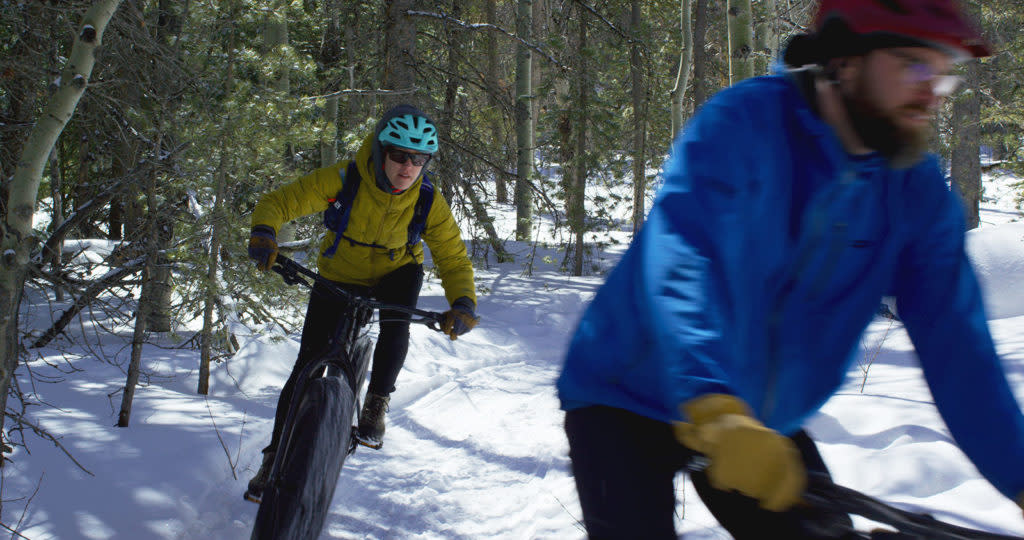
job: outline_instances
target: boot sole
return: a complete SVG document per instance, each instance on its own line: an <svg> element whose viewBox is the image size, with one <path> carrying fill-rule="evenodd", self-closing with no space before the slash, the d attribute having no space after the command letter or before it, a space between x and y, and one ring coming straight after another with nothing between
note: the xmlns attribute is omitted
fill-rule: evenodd
<svg viewBox="0 0 1024 540"><path fill-rule="evenodd" d="M262 494L255 494L247 490L242 497L246 500L253 503L260 504L262 499Z"/></svg>
<svg viewBox="0 0 1024 540"><path fill-rule="evenodd" d="M356 440L359 445L378 450L383 447L383 441L374 441L363 439L357 436Z"/></svg>

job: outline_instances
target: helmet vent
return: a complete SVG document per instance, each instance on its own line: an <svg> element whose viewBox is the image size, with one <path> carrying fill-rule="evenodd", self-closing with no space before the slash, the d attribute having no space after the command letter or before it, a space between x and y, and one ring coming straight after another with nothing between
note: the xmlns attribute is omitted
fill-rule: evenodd
<svg viewBox="0 0 1024 540"><path fill-rule="evenodd" d="M427 118L410 114L406 114L387 119L377 138L380 143L432 154L438 150L437 129Z"/></svg>

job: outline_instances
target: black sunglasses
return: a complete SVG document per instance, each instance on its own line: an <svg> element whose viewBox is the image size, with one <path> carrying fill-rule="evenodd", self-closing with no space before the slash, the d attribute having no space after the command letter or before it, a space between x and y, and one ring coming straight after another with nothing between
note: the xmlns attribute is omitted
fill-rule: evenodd
<svg viewBox="0 0 1024 540"><path fill-rule="evenodd" d="M432 156L431 154L421 154L411 153L392 148L386 151L387 158L398 164L404 164L408 160L410 160L413 166L421 167L426 165L431 160Z"/></svg>

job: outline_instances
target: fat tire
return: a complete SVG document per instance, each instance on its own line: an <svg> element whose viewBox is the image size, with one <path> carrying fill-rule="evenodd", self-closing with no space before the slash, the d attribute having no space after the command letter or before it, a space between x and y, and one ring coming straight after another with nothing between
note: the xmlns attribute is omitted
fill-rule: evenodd
<svg viewBox="0 0 1024 540"><path fill-rule="evenodd" d="M274 472L263 494L251 536L251 540L313 540L319 537L332 500L345 459L353 450L352 425L358 411L359 397L373 349L372 343L366 336L359 336L346 355L350 362L334 359L322 359L313 363L311 373L321 372L327 367L327 376L300 379L301 396L289 416L291 420L285 427L281 447L275 458Z"/></svg>

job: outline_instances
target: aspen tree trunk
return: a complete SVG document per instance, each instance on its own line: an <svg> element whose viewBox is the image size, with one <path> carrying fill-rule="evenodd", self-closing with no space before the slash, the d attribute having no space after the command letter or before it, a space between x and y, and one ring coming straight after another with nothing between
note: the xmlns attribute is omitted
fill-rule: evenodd
<svg viewBox="0 0 1024 540"><path fill-rule="evenodd" d="M11 379L18 362L19 343L18 334L18 312L25 281L30 252L35 240L32 235L32 220L36 205L43 170L52 148L72 115L88 84L95 61L95 54L108 23L122 0L99 0L84 15L67 62L61 72L59 87L40 116L23 148L10 184L6 219L2 225L0 241L0 411L5 411ZM4 415L0 413L0 431L4 424Z"/></svg>
<svg viewBox="0 0 1024 540"><path fill-rule="evenodd" d="M153 241L158 243L152 248L153 259L150 265L150 278L148 282L148 287L144 287L140 299L140 305L145 305L145 310L141 311L147 319L147 330L155 332L169 332L171 328L172 317L170 308L173 290L171 281L172 277L172 264L165 251L172 244L174 233L174 225L170 215L172 211L169 204L157 209L148 209L157 214L150 226L154 228L153 235Z"/></svg>
<svg viewBox="0 0 1024 540"><path fill-rule="evenodd" d="M966 229L970 230L980 226L980 202L982 190L982 174L980 162L980 104L979 93L980 67L977 60L971 60L965 64L965 89L956 98L953 104L953 126L951 160L951 174L960 192L965 209Z"/></svg>
<svg viewBox="0 0 1024 540"><path fill-rule="evenodd" d="M416 7L415 0L387 0L386 5L385 30L385 60L383 78L383 89L399 92L398 94L386 94L381 98L385 111L398 104L411 102L415 91L416 75L413 65L416 53L416 22L406 13Z"/></svg>
<svg viewBox="0 0 1024 540"><path fill-rule="evenodd" d="M561 184L565 197L565 214L573 240L567 253L567 260L571 257L571 263L566 263L573 275L582 275L583 236L585 216L584 209L586 167L585 163L587 119L586 56L582 52L586 46L586 17L582 7L575 6L566 29L568 49L575 52L569 56L572 71L562 90L555 88L559 96L560 112L558 126L562 179Z"/></svg>
<svg viewBox="0 0 1024 540"><path fill-rule="evenodd" d="M272 78L267 85L279 92L286 94L290 92L290 69L287 58L282 49L289 45L289 31L286 11L287 6L275 1L275 7L269 14L264 27L264 44L269 53L270 61L272 65Z"/></svg>
<svg viewBox="0 0 1024 540"><path fill-rule="evenodd" d="M344 2L347 23L342 25L345 45L346 67L348 73L349 89L356 89L355 72L357 64L360 34L357 34L355 30L358 26L359 8L360 4L356 2ZM348 114L350 118L360 118L364 116L361 112L363 103L359 96L351 96L348 100ZM376 99L371 96L371 100Z"/></svg>
<svg viewBox="0 0 1024 540"><path fill-rule="evenodd" d="M334 67L341 61L342 35L340 29L340 7L337 0L328 0L324 5L324 15L328 22L321 52L321 61L325 68ZM324 134L321 139L320 160L321 167L330 166L338 161L337 142L337 137L339 114L339 96L333 95L326 99L324 114L325 123ZM326 88L328 94L338 89L336 88Z"/></svg>
<svg viewBox="0 0 1024 540"><path fill-rule="evenodd" d="M440 117L436 119L441 140L452 140L451 129L455 113L456 98L460 83L456 77L450 77L445 84L443 106ZM439 177L435 181L447 201L453 201L455 194L455 184L459 181L456 177L460 168L455 166L456 154L450 149L439 156ZM463 33L453 25L447 25L445 34L447 39L446 53L446 69L448 73L458 73L458 51L463 50L464 44ZM450 3L448 8L452 17L460 21L462 16L461 0L455 0ZM467 184L464 192L470 188Z"/></svg>
<svg viewBox="0 0 1024 540"><path fill-rule="evenodd" d="M325 123L324 134L321 141L321 167L326 167L338 162L337 141L337 130L339 110L339 100L338 96L331 96L326 99L324 115L325 119Z"/></svg>
<svg viewBox="0 0 1024 540"><path fill-rule="evenodd" d="M571 187L567 200L569 221L575 233L575 243L576 247L573 264L573 275L582 277L586 227L585 212L586 180L588 175L587 150L586 144L589 125L588 121L590 93L586 55L577 53L578 68L574 78L577 84L576 93L578 112L575 116L573 130L575 137L574 162ZM578 51L584 51L588 45L587 17L581 12L577 19L578 29Z"/></svg>
<svg viewBox="0 0 1024 540"><path fill-rule="evenodd" d="M214 319L214 311L220 291L218 273L220 262L221 241L223 224L223 202L225 194L227 161L226 153L222 152L219 161L215 182L215 193L214 206L211 213L212 226L207 265L203 317L203 326L201 336L199 376L197 394L208 395L212 351Z"/></svg>
<svg viewBox="0 0 1024 540"><path fill-rule="evenodd" d="M544 68L548 63L539 56L531 53L530 60L531 65L530 80L530 89L531 139L534 144L530 147L535 147L536 137L539 127L539 118L542 108L541 100L533 94L535 90L541 88L544 78ZM531 32L529 38L532 43L543 43L549 38L547 29L553 26L553 18L551 2L555 0L532 0L530 17L531 21Z"/></svg>
<svg viewBox="0 0 1024 540"><path fill-rule="evenodd" d="M754 55L754 76L765 75L768 71L770 63L767 56L771 49L767 44L766 23L762 23L757 26L755 34Z"/></svg>
<svg viewBox="0 0 1024 540"><path fill-rule="evenodd" d="M671 127L672 141L676 138L683 125L683 102L693 59L693 52L694 44L691 20L691 0L680 0L682 47L675 83L670 95L671 107Z"/></svg>
<svg viewBox="0 0 1024 540"><path fill-rule="evenodd" d="M211 233L207 264L203 318L203 325L201 335L199 378L196 392L201 395L207 395L209 391L209 383L214 331L214 312L220 292L218 273L223 232L223 228L225 221L223 208L227 182L228 166L227 153L221 150L215 179L213 208L211 212ZM228 48L227 68L224 84L226 95L234 91L234 66L237 35L233 22L237 20L238 4L233 1L225 30L230 34L230 44ZM221 140L226 142L232 130L232 120L228 117L221 128ZM227 148L226 144L220 147Z"/></svg>
<svg viewBox="0 0 1024 540"><path fill-rule="evenodd" d="M728 18L729 66L730 84L734 84L744 79L752 77L754 73L754 64L752 56L753 46L751 4L751 0L728 0L728 6L727 10Z"/></svg>
<svg viewBox="0 0 1024 540"><path fill-rule="evenodd" d="M762 0L761 6L764 13L764 21L755 28L756 55L755 60L755 76L769 74L772 64L779 52L779 39L778 24L779 20L776 8L778 0Z"/></svg>
<svg viewBox="0 0 1024 540"><path fill-rule="evenodd" d="M135 393L141 369L141 358L147 330L151 319L147 315L155 310L156 297L154 290L156 283L155 268L162 242L160 235L164 233L158 223L160 219L157 192L157 173L148 174L146 189L147 213L149 217L146 227L149 236L141 240L145 243L145 260L142 276L141 291L137 308L130 355L130 360L118 418L117 427L128 427ZM162 136L158 136L154 148L154 159L159 159L163 141Z"/></svg>
<svg viewBox="0 0 1024 540"><path fill-rule="evenodd" d="M286 50L289 45L289 32L287 16L288 1L283 0L275 0L273 7L267 15L263 29L263 38L267 61L272 67L270 79L264 81L264 86L274 90L276 100L286 100L290 93L290 67ZM276 235L278 244L295 241L296 223L288 222L281 225ZM286 141L282 149L284 161L290 171L294 163L294 142Z"/></svg>
<svg viewBox="0 0 1024 540"><path fill-rule="evenodd" d="M693 72L694 112L707 100L708 88L706 77L707 66L706 35L708 27L707 12L709 0L696 0L693 33Z"/></svg>
<svg viewBox="0 0 1024 540"><path fill-rule="evenodd" d="M485 85L488 90L488 103L492 110L492 124L490 128L493 144L504 146L505 137L502 128L500 103L496 96L499 91L498 73L499 63L497 48L497 36L492 32L488 32L483 36L486 59ZM495 195L498 203L508 203L509 199L507 182L504 174L498 171L495 175ZM496 12L496 0L485 0L485 19L488 24L494 25L498 24Z"/></svg>
<svg viewBox="0 0 1024 540"><path fill-rule="evenodd" d="M493 225L493 221L472 183L459 179L458 175L464 168L455 166L456 153L450 150L441 155L441 186L446 198L450 201L454 198L456 185L463 187L459 192L468 198L475 221L483 227L488 243L494 251L498 261L503 262L510 259ZM456 112L456 100L459 84L458 79L452 78L446 84L444 106L438 126L441 140L452 140L451 132ZM448 33L447 66L448 73L456 73L458 68L458 58L457 51L463 50L465 46L464 31L452 25ZM462 19L461 0L453 0L449 10L454 19Z"/></svg>
<svg viewBox="0 0 1024 540"><path fill-rule="evenodd" d="M148 318L147 330L158 332L169 332L171 328L171 307L173 288L172 261L166 254L174 239L174 227L173 210L163 211L171 204L166 204L159 210L154 210L153 205L148 208L149 213L157 212L152 222L156 228L153 232L153 238L158 242L150 249L154 255L151 265L151 279L148 287L143 287L143 294L147 297L140 297L140 303L144 303L147 307L142 313ZM159 0L158 5L159 15L156 30L156 41L176 59L180 58L180 51L176 45L178 36L182 27L182 16L178 11L178 3L173 0ZM173 124L161 122L161 118L172 118L178 106L174 100L169 100L165 103L154 106L152 111L157 117L157 124L164 134L169 132L160 139L169 143L173 140L173 126L164 131L165 127ZM183 196L179 190L176 194L173 189L171 195L165 198L174 198ZM159 148L154 152L158 157L161 152Z"/></svg>
<svg viewBox="0 0 1024 540"><path fill-rule="evenodd" d="M646 100L647 91L645 85L641 48L641 0L631 0L630 33L633 39L630 56L630 67L632 82L632 101L634 114L632 167L633 171L633 210L632 214L633 236L637 235L642 225L645 215L646 172L645 154L647 105Z"/></svg>
<svg viewBox="0 0 1024 540"><path fill-rule="evenodd" d="M515 123L517 146L515 202L517 223L516 230L516 240L529 241L532 235L533 206L533 197L531 178L534 165L533 142L532 101L531 49L520 42L516 44L516 54ZM516 33L524 40L528 42L531 38L533 11L532 0L517 0Z"/></svg>
<svg viewBox="0 0 1024 540"><path fill-rule="evenodd" d="M144 344L147 324L147 318L137 313L133 335L129 366L127 373L126 383L123 389L121 406L116 427L129 427L131 410L141 368L141 362L142 348ZM152 264L147 260L142 274L144 282L152 280ZM140 299L139 307L140 313L145 303Z"/></svg>

